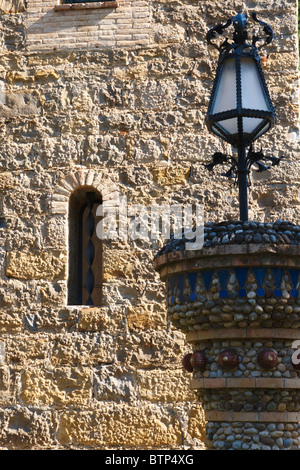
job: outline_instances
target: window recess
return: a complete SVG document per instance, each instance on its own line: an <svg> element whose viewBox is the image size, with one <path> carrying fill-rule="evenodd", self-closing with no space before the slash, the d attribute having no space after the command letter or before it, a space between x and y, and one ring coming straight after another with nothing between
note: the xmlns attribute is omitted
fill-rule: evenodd
<svg viewBox="0 0 300 470"><path fill-rule="evenodd" d="M96 230L96 226L99 219L96 215L97 208L102 202L101 195L94 191L86 191L83 189L79 189L71 195L69 210L69 268L68 291L68 305L81 305L100 306L102 303L102 241L97 237Z"/></svg>
<svg viewBox="0 0 300 470"><path fill-rule="evenodd" d="M92 0L87 0L83 2L82 0L62 0L60 4L55 6L55 10L57 11L80 10L101 9L106 8L116 8L119 6L119 2L116 0L107 0L103 2L96 1Z"/></svg>

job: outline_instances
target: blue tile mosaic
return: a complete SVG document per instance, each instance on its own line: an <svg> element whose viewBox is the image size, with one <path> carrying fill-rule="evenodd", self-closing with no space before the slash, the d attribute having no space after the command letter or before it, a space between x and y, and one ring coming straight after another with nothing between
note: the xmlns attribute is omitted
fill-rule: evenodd
<svg viewBox="0 0 300 470"><path fill-rule="evenodd" d="M237 277L239 284L240 288L238 292L238 295L241 297L245 297L247 294L247 292L245 288L244 287L248 274L249 269L247 268L235 268L236 277Z"/></svg>
<svg viewBox="0 0 300 470"><path fill-rule="evenodd" d="M219 279L221 287L220 296L222 298L226 298L228 295L228 291L226 290L229 273L229 270L222 270L217 272Z"/></svg>
<svg viewBox="0 0 300 470"><path fill-rule="evenodd" d="M288 270L290 279L292 283L293 287L293 288L290 293L290 295L294 298L298 297L298 294L299 292L297 288L298 284L299 274L299 269L292 269L292 268Z"/></svg>
<svg viewBox="0 0 300 470"><path fill-rule="evenodd" d="M280 288L282 280L284 274L284 270L283 268L279 268L273 267L271 269L273 277L274 280L276 285L276 289L274 289L273 294L276 297L281 297L282 295L282 291Z"/></svg>
<svg viewBox="0 0 300 470"><path fill-rule="evenodd" d="M169 278L169 288L170 292L169 303L175 305L175 296L178 297L180 302L184 302L185 300L196 301L197 299L196 287L199 274L198 272L189 272L191 273L174 275ZM231 270L227 269L221 269L216 272L219 280L221 289L219 293L220 297L224 299L228 297L229 293L227 289L228 277L233 270L240 286L236 293L240 297L245 297L247 294L246 287L246 283L250 268L246 267L237 267ZM255 277L258 286L256 293L258 297L264 297L265 293L264 284L268 269L263 267L251 268ZM279 299L282 295L281 285L285 272L285 268L272 267L269 272L271 273L276 287L273 291L273 295ZM287 269L292 286L290 293L291 297L298 297L299 293L298 286L299 283L300 269L291 269ZM206 291L210 290L212 278L215 272L208 270L200 272ZM190 290L189 296L184 295L185 280L188 279ZM179 292L175 292L178 288Z"/></svg>
<svg viewBox="0 0 300 470"><path fill-rule="evenodd" d="M263 297L265 294L265 290L263 289L263 285L267 271L267 268L257 267L259 268L253 268L253 270L258 286L256 293L258 297Z"/></svg>

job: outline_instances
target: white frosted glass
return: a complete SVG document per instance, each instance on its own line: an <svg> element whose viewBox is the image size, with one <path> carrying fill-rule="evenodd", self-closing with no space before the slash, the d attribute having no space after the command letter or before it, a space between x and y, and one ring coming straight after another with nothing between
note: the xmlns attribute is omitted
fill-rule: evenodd
<svg viewBox="0 0 300 470"><path fill-rule="evenodd" d="M242 58L241 63L241 73L242 95L242 108L261 110L266 111L270 110L264 93L257 67L254 60L250 58Z"/></svg>
<svg viewBox="0 0 300 470"><path fill-rule="evenodd" d="M258 118L244 117L243 120L243 132L246 133L251 133L262 123L263 119Z"/></svg>
<svg viewBox="0 0 300 470"><path fill-rule="evenodd" d="M235 63L234 59L226 60L223 66L221 75L219 79L218 85L216 91L215 97L211 112L214 114L230 110L235 109L237 104L236 89L236 72Z"/></svg>
<svg viewBox="0 0 300 470"><path fill-rule="evenodd" d="M237 119L235 118L233 119L232 119L220 121L218 123L221 128L226 131L232 135L234 135L238 132L237 123ZM216 134L222 137L223 137L223 135L216 126L212 126L212 131Z"/></svg>
<svg viewBox="0 0 300 470"><path fill-rule="evenodd" d="M232 135L236 134L238 131L238 123L237 118L232 118L230 119L219 121L219 124L228 132Z"/></svg>
<svg viewBox="0 0 300 470"><path fill-rule="evenodd" d="M256 138L258 138L262 135L269 130L270 126L270 125L269 121L266 126L261 130L259 134L257 134Z"/></svg>

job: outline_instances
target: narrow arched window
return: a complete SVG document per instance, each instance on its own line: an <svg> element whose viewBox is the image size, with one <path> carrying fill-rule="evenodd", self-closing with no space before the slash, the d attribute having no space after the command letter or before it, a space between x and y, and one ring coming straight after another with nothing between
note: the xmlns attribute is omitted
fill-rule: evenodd
<svg viewBox="0 0 300 470"><path fill-rule="evenodd" d="M97 219L96 214L97 207L102 203L101 195L96 191L92 189L80 188L71 195L69 209L69 267L68 290L68 305L89 305L100 306L102 303L102 241L97 237L96 232Z"/></svg>

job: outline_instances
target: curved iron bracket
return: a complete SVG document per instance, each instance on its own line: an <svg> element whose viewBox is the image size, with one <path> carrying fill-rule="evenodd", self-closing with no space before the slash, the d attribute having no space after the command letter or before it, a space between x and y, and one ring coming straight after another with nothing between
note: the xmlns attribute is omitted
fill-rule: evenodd
<svg viewBox="0 0 300 470"><path fill-rule="evenodd" d="M223 49L222 45L220 46L217 45L212 42L212 40L216 38L218 33L218 35L222 35L226 28L227 29L232 23L232 19L228 19L226 23L227 24L219 24L214 27L210 29L206 35L206 39L208 43L214 47L215 49L219 50L219 51ZM227 38L226 41L224 42L227 42Z"/></svg>
<svg viewBox="0 0 300 470"><path fill-rule="evenodd" d="M227 20L227 22L223 24L219 24L210 29L206 34L206 38L207 42L220 52L224 51L230 45L228 37L220 46L212 41L218 36L223 35L224 31L232 25L233 25L234 29L233 38L233 44L244 44L248 38L247 29L247 15L240 12L235 16ZM258 19L257 15L254 11L251 15L254 22L258 23L263 29L265 36L264 42L261 46L257 47L256 43L262 39L259 35L253 35L252 40L252 45L258 49L262 47L271 43L273 39L273 31L270 25L267 23Z"/></svg>
<svg viewBox="0 0 300 470"><path fill-rule="evenodd" d="M262 152L262 148L260 151L254 151L252 144L249 149L248 154L246 160L246 166L245 170L248 176L248 186L251 186L249 175L253 165L255 165L256 172L260 173L267 170L272 166L278 166L280 162L284 157L284 156L277 157L266 155ZM204 164L205 168L210 171L213 171L214 167L218 165L230 165L229 170L221 174L229 179L235 179L236 183L239 170L238 167L238 163L235 157L219 152L215 152L212 157L212 161L207 164Z"/></svg>
<svg viewBox="0 0 300 470"><path fill-rule="evenodd" d="M273 39L273 30L269 24L265 22L260 20L257 17L257 15L254 11L252 14L252 19L256 22L260 24L263 28L263 32L266 34L265 43L259 47L259 49L265 45L267 45L271 43ZM259 36L254 36L252 42L252 43L255 47L257 41L261 39L260 38Z"/></svg>

